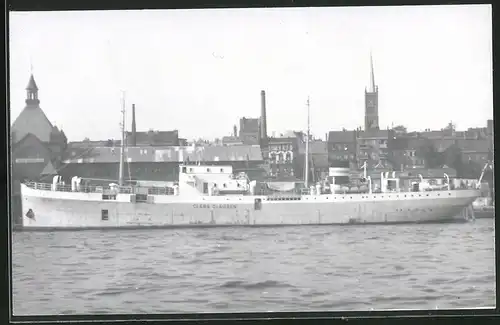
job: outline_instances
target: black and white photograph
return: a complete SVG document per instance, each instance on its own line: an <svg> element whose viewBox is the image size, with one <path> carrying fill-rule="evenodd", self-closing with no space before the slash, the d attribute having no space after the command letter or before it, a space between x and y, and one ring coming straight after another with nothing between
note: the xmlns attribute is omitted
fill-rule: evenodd
<svg viewBox="0 0 500 325"><path fill-rule="evenodd" d="M9 11L9 82L11 197L11 255L12 311L13 316L56 315L307 312L473 309L496 308L492 5L439 5L431 6L317 7L80 11Z"/></svg>

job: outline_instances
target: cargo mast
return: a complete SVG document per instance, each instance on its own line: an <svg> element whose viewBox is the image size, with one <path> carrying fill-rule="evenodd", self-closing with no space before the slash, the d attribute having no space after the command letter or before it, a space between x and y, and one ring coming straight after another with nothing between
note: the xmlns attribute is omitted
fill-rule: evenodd
<svg viewBox="0 0 500 325"><path fill-rule="evenodd" d="M121 129L121 148L120 152L119 171L119 186L123 186L123 175L124 163L125 135L125 111L126 113L125 106L125 94L123 91L122 96L122 111L121 109L122 117L122 122L120 123Z"/></svg>
<svg viewBox="0 0 500 325"><path fill-rule="evenodd" d="M310 102L309 97L308 95L307 104L307 132L306 136L305 155L305 166L304 171L305 169L304 181L305 187L308 188L309 168L309 148L310 128Z"/></svg>

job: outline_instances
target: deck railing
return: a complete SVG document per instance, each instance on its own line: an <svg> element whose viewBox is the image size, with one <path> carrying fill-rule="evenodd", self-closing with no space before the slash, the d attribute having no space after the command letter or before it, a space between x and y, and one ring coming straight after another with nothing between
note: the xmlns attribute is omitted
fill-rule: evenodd
<svg viewBox="0 0 500 325"><path fill-rule="evenodd" d="M132 194L137 193L144 194L146 190L148 195L174 195L174 189L170 187L153 187L127 186L115 187L90 185L86 186L81 185L77 191L73 191L70 185L55 184L55 185L47 183L27 182L26 185L32 189L48 191L71 192L96 193L109 194ZM266 190L256 191L253 195L268 196L288 196L313 195L317 191L311 192L310 188L303 188L288 192L283 193ZM351 189L347 190L335 191L335 194L369 193L367 188L363 188L356 191ZM412 192L411 189L405 188L399 188L391 191L387 191L384 193L408 192ZM451 188L451 190L463 190L475 188L475 185L465 186ZM444 188L428 188L421 191L437 191L448 190L445 186ZM373 190L372 193L381 193L381 190ZM321 194L331 194L322 192ZM250 193L245 194L250 196Z"/></svg>
<svg viewBox="0 0 500 325"><path fill-rule="evenodd" d="M174 195L174 190L169 187L149 187L129 186L125 186L112 188L108 186L99 186L93 185L83 186L81 185L78 190L73 191L70 185L64 185L60 184L52 185L54 184L31 182L27 182L26 185L32 189L48 191L70 192L91 193L113 194L114 193L127 194L142 193L146 189L149 195Z"/></svg>

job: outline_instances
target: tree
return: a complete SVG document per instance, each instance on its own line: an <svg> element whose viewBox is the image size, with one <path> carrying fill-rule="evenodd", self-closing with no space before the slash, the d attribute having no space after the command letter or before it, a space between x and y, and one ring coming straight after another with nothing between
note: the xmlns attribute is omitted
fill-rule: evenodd
<svg viewBox="0 0 500 325"><path fill-rule="evenodd" d="M459 176L466 172L468 172L467 173L473 171L471 170L469 165L468 167L464 166L462 155L462 151L460 147L458 146L459 145L453 144L444 151L443 156L443 162L450 167L454 168ZM469 170L468 171L464 168L469 168Z"/></svg>
<svg viewBox="0 0 500 325"><path fill-rule="evenodd" d="M426 168L440 168L443 164L443 157L442 153L438 152L431 140L426 140L422 145L417 148L416 152L416 156L424 160Z"/></svg>
<svg viewBox="0 0 500 325"><path fill-rule="evenodd" d="M407 132L407 128L405 126L401 125L398 125L393 128L393 130L397 133L402 134L406 134Z"/></svg>
<svg viewBox="0 0 500 325"><path fill-rule="evenodd" d="M478 163L474 161L470 161L466 163L462 163L461 168L462 168L461 173L461 177L468 179L477 179L480 177L482 170L483 166L482 166ZM483 177L483 180L486 175L486 171Z"/></svg>
<svg viewBox="0 0 500 325"><path fill-rule="evenodd" d="M444 130L451 131L452 131L452 132L456 130L456 128L455 123L454 125L452 121L450 121L447 125Z"/></svg>

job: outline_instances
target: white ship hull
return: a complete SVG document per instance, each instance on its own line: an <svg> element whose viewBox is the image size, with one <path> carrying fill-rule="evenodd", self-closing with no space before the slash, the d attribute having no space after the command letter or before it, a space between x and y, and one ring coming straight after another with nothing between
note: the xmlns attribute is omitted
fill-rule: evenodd
<svg viewBox="0 0 500 325"><path fill-rule="evenodd" d="M451 220L474 201L480 194L477 190L468 190L363 194L327 195L308 195L292 200L279 200L261 196L207 196L193 200L171 195L152 195L153 199L150 203L131 203L130 194L118 194L115 200L103 200L101 193L83 193L51 191L34 189L21 184L24 229L83 229L159 227L253 226L310 225L403 223L436 222ZM254 202L261 200L260 207ZM106 217L102 218L105 210Z"/></svg>

